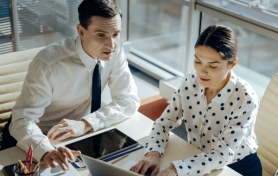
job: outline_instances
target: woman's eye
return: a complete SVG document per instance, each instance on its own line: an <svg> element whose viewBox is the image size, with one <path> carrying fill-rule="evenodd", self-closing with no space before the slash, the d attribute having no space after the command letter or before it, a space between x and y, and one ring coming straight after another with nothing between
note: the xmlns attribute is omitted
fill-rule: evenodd
<svg viewBox="0 0 278 176"><path fill-rule="evenodd" d="M218 67L216 67L210 66L210 68L214 69Z"/></svg>
<svg viewBox="0 0 278 176"><path fill-rule="evenodd" d="M197 64L199 64L201 62L195 61L193 61Z"/></svg>
<svg viewBox="0 0 278 176"><path fill-rule="evenodd" d="M102 34L98 34L99 37L104 37L106 35Z"/></svg>

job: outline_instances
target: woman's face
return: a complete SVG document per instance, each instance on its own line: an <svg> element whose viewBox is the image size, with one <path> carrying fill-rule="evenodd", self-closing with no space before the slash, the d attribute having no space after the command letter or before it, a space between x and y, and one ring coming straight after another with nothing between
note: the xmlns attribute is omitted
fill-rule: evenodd
<svg viewBox="0 0 278 176"><path fill-rule="evenodd" d="M217 89L221 89L226 85L227 81L226 81L230 71L232 67L232 64L228 64L228 60L224 60L219 53L215 50L209 47L205 46L197 46L195 49L194 67L196 71L198 78L199 83L205 88Z"/></svg>

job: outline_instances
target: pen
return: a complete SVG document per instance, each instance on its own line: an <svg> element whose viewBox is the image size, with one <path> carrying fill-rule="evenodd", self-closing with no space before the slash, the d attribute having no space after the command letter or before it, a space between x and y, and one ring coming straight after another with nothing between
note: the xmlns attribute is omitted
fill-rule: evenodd
<svg viewBox="0 0 278 176"><path fill-rule="evenodd" d="M114 164L119 161L128 156L128 154L126 154L117 159L110 163L113 164Z"/></svg>

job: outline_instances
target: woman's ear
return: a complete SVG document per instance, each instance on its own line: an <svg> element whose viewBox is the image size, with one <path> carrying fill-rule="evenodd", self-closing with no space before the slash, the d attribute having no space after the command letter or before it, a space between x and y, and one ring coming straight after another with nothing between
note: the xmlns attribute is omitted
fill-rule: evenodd
<svg viewBox="0 0 278 176"><path fill-rule="evenodd" d="M232 65L232 69L238 62L238 58L237 56L231 65Z"/></svg>

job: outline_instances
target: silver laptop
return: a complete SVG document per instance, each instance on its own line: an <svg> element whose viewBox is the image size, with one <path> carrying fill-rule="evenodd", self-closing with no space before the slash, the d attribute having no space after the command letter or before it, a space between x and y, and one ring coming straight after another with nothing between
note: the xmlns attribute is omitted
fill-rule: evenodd
<svg viewBox="0 0 278 176"><path fill-rule="evenodd" d="M82 154L80 155L87 168L92 176L143 176L136 173L129 171L123 169L115 166L112 164L105 162L101 160L92 158L88 156Z"/></svg>

